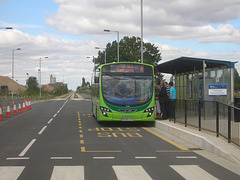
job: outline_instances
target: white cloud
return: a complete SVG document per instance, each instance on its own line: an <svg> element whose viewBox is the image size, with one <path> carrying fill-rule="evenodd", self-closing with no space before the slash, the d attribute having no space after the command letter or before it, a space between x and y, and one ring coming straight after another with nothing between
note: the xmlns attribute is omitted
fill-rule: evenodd
<svg viewBox="0 0 240 180"><path fill-rule="evenodd" d="M195 39L201 42L216 42L223 41L239 43L239 30L228 24L228 21L239 19L240 11L240 0L200 0L202 1L196 0L149 0L144 2L144 36L147 37L149 36L170 39ZM103 29L119 30L121 35L129 35L140 36L140 0L134 0L130 1L124 0L119 1L107 0L81 0L80 2L76 0L55 0L59 5L58 11L53 15L48 16L46 19L46 23L51 26L57 27L60 32L74 34L82 36L85 35L103 35ZM209 24L219 24L217 28L216 28Z"/></svg>
<svg viewBox="0 0 240 180"><path fill-rule="evenodd" d="M94 50L93 45L97 46L96 42L92 40L86 41L88 40L69 41L58 39L49 34L45 34L42 36L33 36L22 32L18 30L0 31L1 36L0 43L0 57L1 75L12 77L12 50L20 47L22 49L19 51L14 51L14 66L15 78L19 83L25 84L26 74L27 72L31 76L38 77L39 61L41 57L42 71L42 83L49 83L49 78L50 74L56 74L60 76L64 76L66 81L71 82L76 81L80 84L80 80L84 76L88 76L88 81L90 81L89 74L91 74L93 67L93 62L89 59L85 58L90 54L97 54L97 50ZM73 75L76 77L73 79L67 79ZM49 57L47 59L43 58L47 56ZM71 86L69 88L77 88Z"/></svg>

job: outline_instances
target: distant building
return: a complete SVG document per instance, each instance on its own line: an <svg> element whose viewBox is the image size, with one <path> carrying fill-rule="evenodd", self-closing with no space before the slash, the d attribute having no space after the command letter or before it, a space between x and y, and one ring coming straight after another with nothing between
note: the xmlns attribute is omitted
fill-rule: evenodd
<svg viewBox="0 0 240 180"><path fill-rule="evenodd" d="M54 77L51 73L50 78L50 84L56 84L56 77Z"/></svg>
<svg viewBox="0 0 240 180"><path fill-rule="evenodd" d="M1 86L1 93L4 93L2 94L7 93L8 95L9 89L8 91L8 86L3 86L5 85Z"/></svg>
<svg viewBox="0 0 240 180"><path fill-rule="evenodd" d="M49 92L53 92L55 88L56 89L58 87L63 86L67 86L67 84L65 84L62 82L56 82L56 77L54 77L51 73L50 78L50 83L46 85L41 86L44 88L42 89Z"/></svg>

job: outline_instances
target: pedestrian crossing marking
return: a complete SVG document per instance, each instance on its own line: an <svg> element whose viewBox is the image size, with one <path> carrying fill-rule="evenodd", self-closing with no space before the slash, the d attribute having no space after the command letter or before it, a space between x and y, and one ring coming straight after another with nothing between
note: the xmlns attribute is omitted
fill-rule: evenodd
<svg viewBox="0 0 240 180"><path fill-rule="evenodd" d="M136 165L134 166L113 166L113 168L118 179L119 180L152 180L152 179L148 174L143 168L142 166Z"/></svg>
<svg viewBox="0 0 240 180"><path fill-rule="evenodd" d="M51 180L68 180L66 179L73 180L84 180L84 166L54 166L53 172L52 173Z"/></svg>
<svg viewBox="0 0 240 180"><path fill-rule="evenodd" d="M18 178L21 174L25 167L23 166L2 166L4 167L0 167L0 171L1 179L4 180L17 180Z"/></svg>
<svg viewBox="0 0 240 180"><path fill-rule="evenodd" d="M118 180L152 180L151 176L145 170L141 165L112 165L112 169L116 176ZM179 174L179 178L181 175L184 179L189 180L195 179L196 180L216 180L218 179L197 165L170 165L171 168ZM75 166L54 166L51 175L51 180L64 180L68 179L73 180L85 180L85 168L83 165ZM17 180L23 172L28 170L24 166L0 166L0 180ZM116 157L103 157L97 156L99 157L93 157L94 160L112 160ZM73 157L53 157L50 159L70 159ZM98 178L101 179L101 177Z"/></svg>
<svg viewBox="0 0 240 180"><path fill-rule="evenodd" d="M217 178L216 178L198 166L196 165L170 165L171 169L172 168L179 174L184 178L187 180L193 180L191 179L200 180L217 180Z"/></svg>

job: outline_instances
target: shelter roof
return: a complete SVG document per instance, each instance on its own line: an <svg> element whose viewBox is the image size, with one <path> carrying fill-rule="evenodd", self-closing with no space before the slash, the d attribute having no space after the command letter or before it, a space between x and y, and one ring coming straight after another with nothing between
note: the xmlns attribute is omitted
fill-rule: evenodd
<svg viewBox="0 0 240 180"><path fill-rule="evenodd" d="M196 70L202 70L203 68L203 61L205 61L206 67L207 68L230 68L234 68L234 64L237 62L225 61L221 60L205 59L201 58L185 57L179 57L181 58L174 59L160 64L154 67L161 73L164 73L177 74L189 72Z"/></svg>

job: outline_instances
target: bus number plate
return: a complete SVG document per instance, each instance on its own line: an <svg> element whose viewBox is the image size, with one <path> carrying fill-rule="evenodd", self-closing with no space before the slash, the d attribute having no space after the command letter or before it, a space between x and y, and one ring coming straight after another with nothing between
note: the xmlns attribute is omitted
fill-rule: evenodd
<svg viewBox="0 0 240 180"><path fill-rule="evenodd" d="M133 121L133 118L122 118L122 121Z"/></svg>

